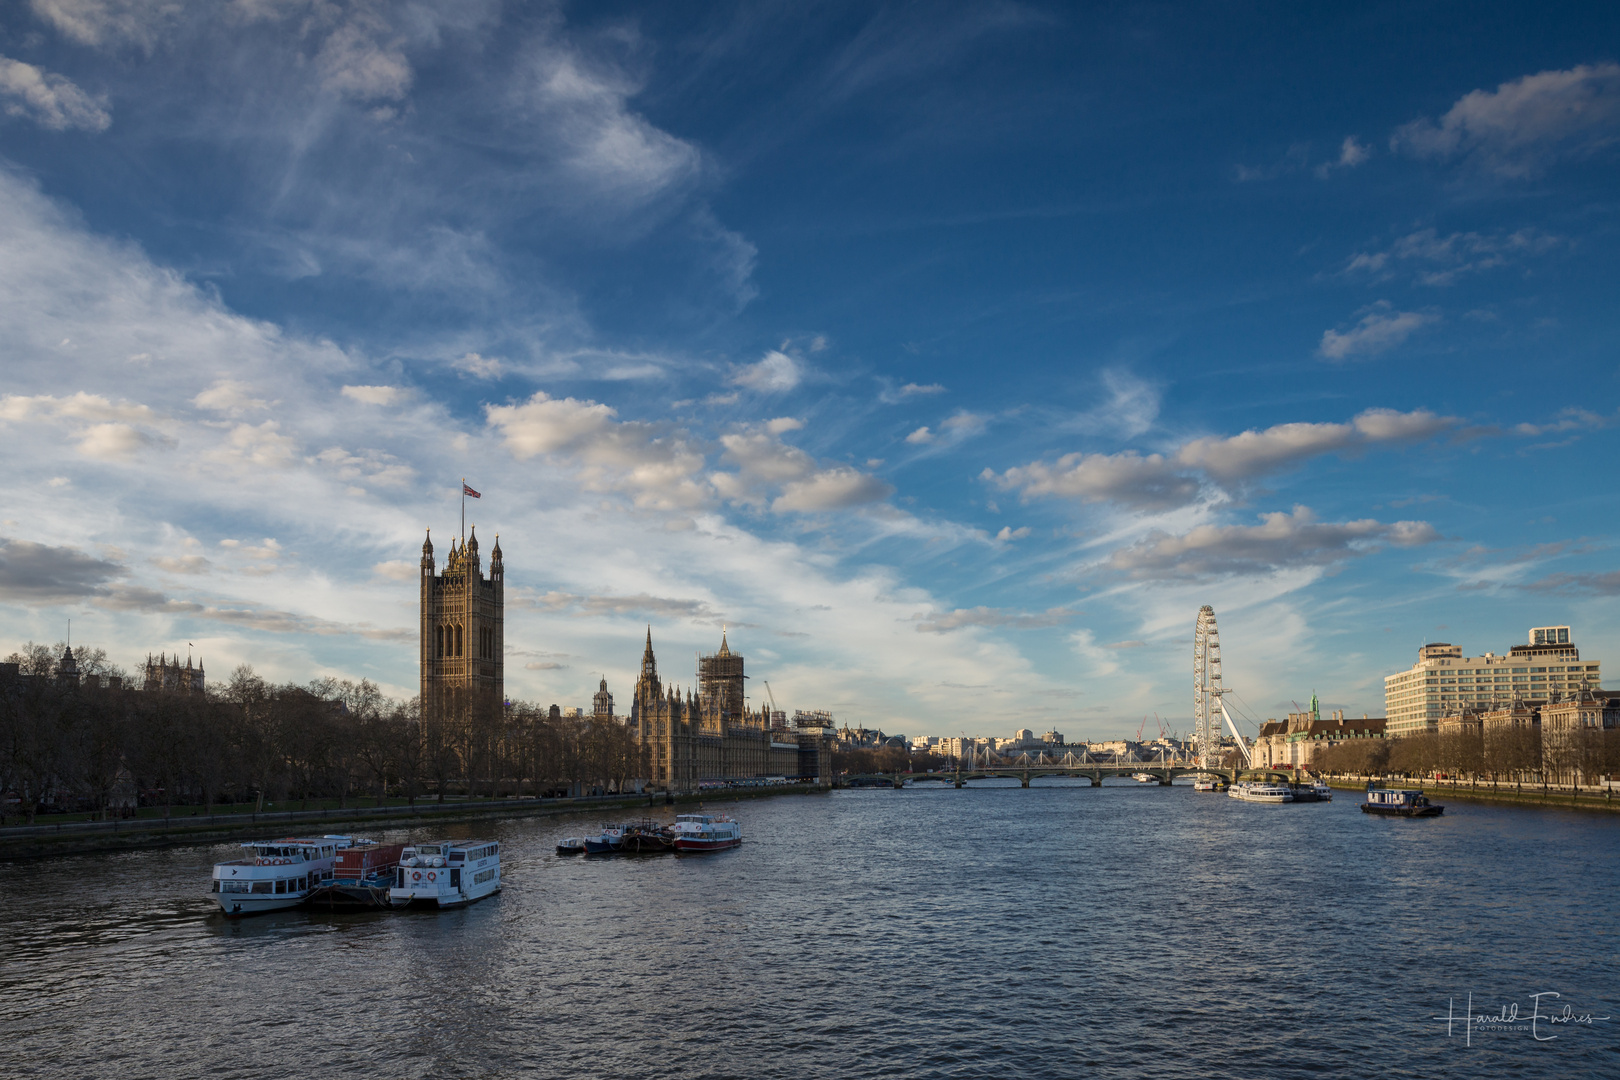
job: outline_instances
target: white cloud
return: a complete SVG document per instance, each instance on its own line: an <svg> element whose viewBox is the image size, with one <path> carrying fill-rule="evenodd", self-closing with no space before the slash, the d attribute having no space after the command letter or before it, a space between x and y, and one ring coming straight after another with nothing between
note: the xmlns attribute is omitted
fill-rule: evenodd
<svg viewBox="0 0 1620 1080"><path fill-rule="evenodd" d="M297 445L293 438L281 433L279 422L265 421L257 426L244 423L237 424L230 431L227 445L218 456L261 467L279 468L291 464Z"/></svg>
<svg viewBox="0 0 1620 1080"><path fill-rule="evenodd" d="M31 0L31 5L38 16L69 38L81 44L92 46L134 44L150 48L185 7L185 0Z"/></svg>
<svg viewBox="0 0 1620 1080"><path fill-rule="evenodd" d="M1608 62L1562 70L1549 70L1501 84L1493 91L1475 90L1461 97L1437 124L1426 117L1400 127L1391 138L1391 149L1426 158L1464 157L1497 174L1513 177L1531 176L1560 156L1582 157L1613 143L1620 134L1620 64Z"/></svg>
<svg viewBox="0 0 1620 1080"><path fill-rule="evenodd" d="M808 513L851 508L885 500L895 492L893 487L877 478L845 465L819 471L806 479L789 483L771 505L773 511Z"/></svg>
<svg viewBox="0 0 1620 1080"><path fill-rule="evenodd" d="M347 385L342 387L341 394L356 401L371 405L386 406L397 404L407 396L408 391L398 387L382 385Z"/></svg>
<svg viewBox="0 0 1620 1080"><path fill-rule="evenodd" d="M17 420L32 418L60 418L81 420L136 422L153 422L157 415L146 405L125 400L114 402L102 395L94 395L81 391L61 398L49 395L8 395L0 399L0 419Z"/></svg>
<svg viewBox="0 0 1620 1080"><path fill-rule="evenodd" d="M779 393L794 389L802 380L803 374L800 364L792 357L778 350L771 350L757 363L743 367L732 376L732 383L764 393Z"/></svg>
<svg viewBox="0 0 1620 1080"><path fill-rule="evenodd" d="M638 506L661 509L696 508L709 502L709 490L696 479L705 458L682 436L639 421L619 421L615 410L604 404L570 398L554 399L541 390L520 406L486 406L487 423L500 431L510 452L520 461L540 455L565 456L580 463L582 477L592 489L628 491Z"/></svg>
<svg viewBox="0 0 1620 1080"><path fill-rule="evenodd" d="M1438 321L1438 316L1432 313L1391 311L1387 304L1381 304L1361 318L1354 326L1343 332L1331 329L1324 332L1319 347L1320 355L1331 360L1342 360L1361 355L1374 355L1398 346L1420 328Z"/></svg>
<svg viewBox="0 0 1620 1080"><path fill-rule="evenodd" d="M372 568L373 574L380 578L393 581L405 582L417 580L422 571L418 563L405 560L388 560L373 564Z"/></svg>
<svg viewBox="0 0 1620 1080"><path fill-rule="evenodd" d="M486 358L475 352L470 352L451 362L453 368L482 379L499 379L503 372L503 360L493 357Z"/></svg>
<svg viewBox="0 0 1620 1080"><path fill-rule="evenodd" d="M934 442L936 437L931 431L929 427L925 425L915 430L906 436L905 442L913 444L926 444Z"/></svg>
<svg viewBox="0 0 1620 1080"><path fill-rule="evenodd" d="M996 539L1003 542L1027 538L1031 533L1030 527L1022 527L1014 529L1010 526L1004 526L996 535Z"/></svg>
<svg viewBox="0 0 1620 1080"><path fill-rule="evenodd" d="M193 404L201 408L236 416L248 411L268 409L269 402L264 399L251 396L254 392L252 388L243 383L230 380L222 380L192 398Z"/></svg>
<svg viewBox="0 0 1620 1080"><path fill-rule="evenodd" d="M1316 456L1358 446L1411 441L1427 438L1457 426L1460 421L1421 409L1406 413L1385 409L1373 409L1363 412L1348 423L1287 423L1259 431L1251 430L1232 437L1207 437L1186 442L1175 454L1176 463L1198 469L1216 480L1228 483L1248 479Z"/></svg>
<svg viewBox="0 0 1620 1080"><path fill-rule="evenodd" d="M624 203L641 204L668 190L694 181L701 170L702 156L694 146L661 130L630 110L627 101L640 87L626 72L591 62L582 53L556 42L546 42L535 47L518 90L519 99L546 138L557 141L563 169L572 176L583 199L594 200L605 196Z"/></svg>
<svg viewBox="0 0 1620 1080"><path fill-rule="evenodd" d="M1000 473L985 469L980 478L1029 497L1075 498L1085 502L1107 501L1142 510L1159 511L1193 503L1203 491L1202 478L1230 487L1321 455L1422 440L1459 427L1462 421L1420 409L1409 412L1370 408L1345 423L1295 422L1228 436L1210 436L1187 441L1171 454L1141 455L1132 451L1110 454L1068 454L1051 463L1036 462Z"/></svg>
<svg viewBox="0 0 1620 1080"><path fill-rule="evenodd" d="M138 451L159 442L153 436L130 425L118 423L104 423L91 426L79 435L79 452L89 458L110 461L132 458Z"/></svg>
<svg viewBox="0 0 1620 1080"><path fill-rule="evenodd" d="M69 79L29 64L0 56L0 103L8 115L30 119L49 129L64 130L76 128L91 131L103 131L112 123L105 101L87 94Z"/></svg>
<svg viewBox="0 0 1620 1080"><path fill-rule="evenodd" d="M986 417L966 411L961 411L947 418L941 422L941 427L949 434L957 438L964 438L980 433L986 428L988 421Z"/></svg>
<svg viewBox="0 0 1620 1080"><path fill-rule="evenodd" d="M1381 546L1411 547L1439 541L1439 533L1425 521L1400 521L1386 524L1370 519L1324 524L1305 506L1296 506L1292 514L1279 512L1261 515L1262 525L1201 525L1180 536L1156 531L1133 546L1113 552L1108 567L1131 578L1157 580L1225 575L1264 575L1295 567L1322 567L1369 552Z"/></svg>
<svg viewBox="0 0 1620 1080"><path fill-rule="evenodd" d="M314 61L327 89L361 101L398 101L405 96L413 81L413 72L403 50L404 37L393 30L376 11L356 7L345 21L326 38Z"/></svg>
<svg viewBox="0 0 1620 1080"><path fill-rule="evenodd" d="M1067 608L1052 608L1045 612L1019 612L980 606L967 609L959 609L917 616L916 632L940 634L966 627L1008 627L1020 629L1037 629L1059 626L1079 613Z"/></svg>
<svg viewBox="0 0 1620 1080"><path fill-rule="evenodd" d="M1345 138L1341 144L1338 159L1320 164L1314 170L1318 178L1325 179L1337 171L1354 168L1366 162L1371 157L1371 148L1361 143L1352 135Z"/></svg>
<svg viewBox="0 0 1620 1080"><path fill-rule="evenodd" d="M1006 490L1018 489L1024 497L1050 496L1079 499L1084 502L1110 501L1140 509L1157 510L1188 504L1199 494L1199 482L1178 471L1162 454L1140 455L1132 450L1116 454L1068 453L1053 463L1037 462L1009 469L999 475L986 468L980 478Z"/></svg>
<svg viewBox="0 0 1620 1080"><path fill-rule="evenodd" d="M804 424L801 420L790 417L782 417L769 420L764 427L772 435L780 435L793 431L803 429Z"/></svg>
<svg viewBox="0 0 1620 1080"><path fill-rule="evenodd" d="M811 513L853 507L885 500L895 490L883 481L846 465L822 467L805 451L782 442L775 431L744 430L724 434L722 461L735 467L735 472L713 472L709 478L716 491L728 501L755 506L769 505L773 512ZM781 492L772 499L772 491Z"/></svg>

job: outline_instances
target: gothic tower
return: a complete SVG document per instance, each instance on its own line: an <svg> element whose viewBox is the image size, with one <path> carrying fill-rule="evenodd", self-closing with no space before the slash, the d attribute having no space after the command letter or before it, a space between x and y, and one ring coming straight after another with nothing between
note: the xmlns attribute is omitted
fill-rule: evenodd
<svg viewBox="0 0 1620 1080"><path fill-rule="evenodd" d="M705 718L723 723L737 723L742 721L745 712L744 657L731 652L723 629L721 650L711 655L700 655L698 664L699 686L701 705Z"/></svg>
<svg viewBox="0 0 1620 1080"><path fill-rule="evenodd" d="M420 650L421 696L424 709L438 699L441 690L462 687L485 692L498 702L504 695L503 560L498 538L492 551L488 578L483 575L475 527L463 546L454 540L442 575L437 572L430 532L422 547Z"/></svg>

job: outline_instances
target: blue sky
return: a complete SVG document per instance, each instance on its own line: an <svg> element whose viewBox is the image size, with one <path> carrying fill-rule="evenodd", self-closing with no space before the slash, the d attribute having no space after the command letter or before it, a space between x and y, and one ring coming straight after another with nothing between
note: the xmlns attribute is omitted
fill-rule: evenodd
<svg viewBox="0 0 1620 1080"><path fill-rule="evenodd" d="M0 6L0 609L13 639L92 641L124 663L194 642L216 679L244 660L272 678L371 677L402 697L414 692L416 552L429 526L447 549L462 475L486 494L469 513L508 555L508 692L549 703L585 704L600 672L626 697L648 623L676 680L725 625L780 703L909 734L1006 733L1023 726L1096 736L1189 725L1191 630L1199 604L1216 606L1235 704L1262 718L1318 692L1325 707L1382 715L1382 681L1428 639L1502 652L1534 625L1570 623L1586 655L1609 661L1620 634L1614 526L1620 370L1615 323L1620 13L1594 5L854 5L343 3L332 0L35 0Z"/></svg>

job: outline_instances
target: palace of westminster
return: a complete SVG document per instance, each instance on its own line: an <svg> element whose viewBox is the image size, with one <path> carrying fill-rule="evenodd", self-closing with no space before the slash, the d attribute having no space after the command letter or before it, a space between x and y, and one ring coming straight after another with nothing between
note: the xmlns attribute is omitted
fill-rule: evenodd
<svg viewBox="0 0 1620 1080"><path fill-rule="evenodd" d="M592 721L625 724L645 751L651 773L641 784L673 793L697 792L704 783L766 777L801 778L821 783L830 777L833 733L826 713L799 713L790 727L785 713L747 707L743 656L731 651L724 630L718 652L698 656L697 691L684 693L660 681L649 627L629 716L616 717L604 677L593 700ZM463 544L453 540L443 572L438 570L430 535L423 545L420 567L420 691L424 709L442 697L444 690L466 688L504 701L504 564L498 538L490 553L488 576L483 573L475 527Z"/></svg>

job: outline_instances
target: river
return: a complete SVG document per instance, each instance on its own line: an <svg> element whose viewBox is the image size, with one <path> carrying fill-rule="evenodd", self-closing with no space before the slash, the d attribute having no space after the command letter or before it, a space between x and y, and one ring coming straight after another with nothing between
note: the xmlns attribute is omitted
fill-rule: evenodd
<svg viewBox="0 0 1620 1080"><path fill-rule="evenodd" d="M492 835L503 842L503 893L463 910L331 916L295 911L230 922L214 913L205 891L211 863L236 856L228 844L0 865L6 943L0 961L0 1062L9 1076L434 1077L1543 1077L1620 1076L1620 816L1452 803L1439 820L1383 820L1359 814L1353 791L1328 804L1264 807L1174 786L1048 782L860 790L715 804L743 822L743 848L699 856L557 858L553 844L586 828L583 818L522 818L449 827L452 836ZM1511 1008L1519 1022L1483 1023Z"/></svg>

